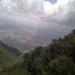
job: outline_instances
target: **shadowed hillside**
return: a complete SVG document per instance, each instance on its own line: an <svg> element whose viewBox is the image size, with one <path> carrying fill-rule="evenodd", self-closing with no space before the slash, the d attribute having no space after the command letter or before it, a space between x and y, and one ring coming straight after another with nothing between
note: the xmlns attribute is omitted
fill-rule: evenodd
<svg viewBox="0 0 75 75"><path fill-rule="evenodd" d="M19 61L15 60L19 58L18 57L22 54L18 49L11 47L8 46L0 41L0 71L13 65L15 63Z"/></svg>

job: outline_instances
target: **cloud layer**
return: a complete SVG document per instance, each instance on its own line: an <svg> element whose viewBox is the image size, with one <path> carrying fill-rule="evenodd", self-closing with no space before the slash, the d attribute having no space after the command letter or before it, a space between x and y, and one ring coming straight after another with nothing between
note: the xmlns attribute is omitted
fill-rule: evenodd
<svg viewBox="0 0 75 75"><path fill-rule="evenodd" d="M56 0L58 1L54 4L51 4L49 1L45 0L4 0L0 1L0 18L14 19L15 20L19 22L21 22L25 24L40 25L58 25L71 26L75 26L75 20L74 22L75 18L75 0Z"/></svg>

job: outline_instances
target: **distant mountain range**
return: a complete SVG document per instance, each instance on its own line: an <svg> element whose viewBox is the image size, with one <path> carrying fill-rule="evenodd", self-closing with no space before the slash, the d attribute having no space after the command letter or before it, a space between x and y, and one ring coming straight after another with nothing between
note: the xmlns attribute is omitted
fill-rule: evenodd
<svg viewBox="0 0 75 75"><path fill-rule="evenodd" d="M59 29L60 30L56 29L51 29L49 26L49 28L45 26L42 26L38 27L31 25L33 26L28 25L24 25L19 23L15 21L16 22L12 21L5 21L7 20L3 21L5 23L0 23L0 40L5 43L9 46L12 46L19 49L23 51L29 51L34 50L35 47L42 46L46 46L51 43L53 38L57 39L59 35L61 37L62 37L69 32L64 31Z"/></svg>

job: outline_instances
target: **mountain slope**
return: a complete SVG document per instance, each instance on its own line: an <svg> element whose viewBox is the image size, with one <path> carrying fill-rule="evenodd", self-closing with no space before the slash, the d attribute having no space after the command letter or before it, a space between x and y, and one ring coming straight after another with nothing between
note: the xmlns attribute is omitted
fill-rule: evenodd
<svg viewBox="0 0 75 75"><path fill-rule="evenodd" d="M10 67L8 66L12 66L12 64L16 62L17 61L15 61L17 57L21 55L21 52L19 50L12 47L9 47L5 44L0 41L0 71L5 68Z"/></svg>
<svg viewBox="0 0 75 75"><path fill-rule="evenodd" d="M63 40L62 38L57 39L59 40L53 39L53 41L52 39L53 43L46 47L38 46L40 47L35 48L35 49L32 53L32 54L27 53L23 56L24 60L23 62L16 64L14 66L4 70L0 73L2 75L11 75L9 74L14 75L75 75L75 30L73 30L69 35L65 36L64 36Z"/></svg>

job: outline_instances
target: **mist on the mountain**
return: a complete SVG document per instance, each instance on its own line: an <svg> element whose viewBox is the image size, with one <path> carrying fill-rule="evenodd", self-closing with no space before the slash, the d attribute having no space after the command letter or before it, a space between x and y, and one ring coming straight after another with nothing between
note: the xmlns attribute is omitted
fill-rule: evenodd
<svg viewBox="0 0 75 75"><path fill-rule="evenodd" d="M60 26L45 25L40 25L42 26L38 25L28 25L12 20L1 20L2 23L0 25L0 39L5 43L10 46L12 46L21 50L25 51L25 50L29 51L34 49L35 47L42 46L46 46L50 44L51 42L52 44L52 39L58 39L59 37L63 38L64 36L65 35L69 33L72 29L71 27L67 27L63 26L59 27Z"/></svg>

